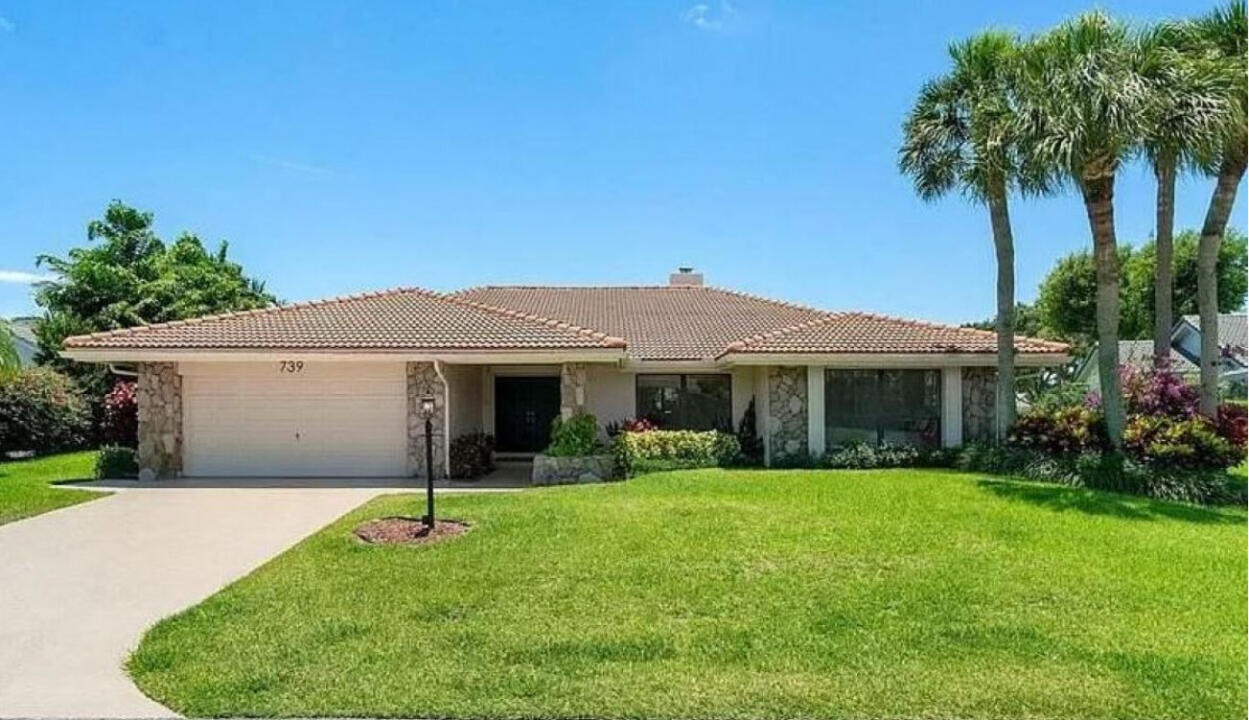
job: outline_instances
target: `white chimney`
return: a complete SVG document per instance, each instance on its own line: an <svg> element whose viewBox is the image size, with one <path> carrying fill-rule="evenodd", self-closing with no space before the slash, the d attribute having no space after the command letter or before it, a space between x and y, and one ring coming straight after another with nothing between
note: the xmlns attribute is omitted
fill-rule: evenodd
<svg viewBox="0 0 1249 720"><path fill-rule="evenodd" d="M694 272L694 267L679 267L678 271L669 275L669 286L693 286L698 287L704 285L704 278L702 273Z"/></svg>

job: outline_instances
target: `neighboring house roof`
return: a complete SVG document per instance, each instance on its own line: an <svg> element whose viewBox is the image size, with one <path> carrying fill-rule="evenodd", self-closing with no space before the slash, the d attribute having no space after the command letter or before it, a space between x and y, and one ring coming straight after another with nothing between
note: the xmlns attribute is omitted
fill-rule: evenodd
<svg viewBox="0 0 1249 720"><path fill-rule="evenodd" d="M568 287L498 286L473 288L448 295L417 289L401 289L67 338L66 348L274 350L291 349L430 350L622 349L634 359L661 361L713 359L740 353L994 353L997 345L994 333L854 312L834 313L711 287L674 285L630 287ZM1066 353L1067 345L1020 337L1015 342L1019 353Z"/></svg>
<svg viewBox="0 0 1249 720"><path fill-rule="evenodd" d="M34 359L38 352L39 348L37 339L34 333L34 324L38 318L28 317L14 317L9 320L9 326L12 332L19 361L22 367L32 367L35 363Z"/></svg>
<svg viewBox="0 0 1249 720"><path fill-rule="evenodd" d="M1221 313L1218 317L1218 344L1222 347L1239 348L1243 353L1249 342L1249 317L1244 313L1237 313L1233 314ZM1193 329L1200 332L1200 319L1198 315L1183 315L1180 322L1186 323Z"/></svg>
<svg viewBox="0 0 1249 720"><path fill-rule="evenodd" d="M1154 364L1154 348L1152 340L1128 340L1119 342L1120 364L1143 370L1152 369ZM1182 375L1198 375L1201 368L1174 347L1170 347L1171 370Z"/></svg>
<svg viewBox="0 0 1249 720"><path fill-rule="evenodd" d="M469 301L411 287L206 317L71 337L65 341L66 348L210 349L377 349L388 350L439 349L456 350L621 348L624 341L593 330L577 327L565 322L483 307Z"/></svg>

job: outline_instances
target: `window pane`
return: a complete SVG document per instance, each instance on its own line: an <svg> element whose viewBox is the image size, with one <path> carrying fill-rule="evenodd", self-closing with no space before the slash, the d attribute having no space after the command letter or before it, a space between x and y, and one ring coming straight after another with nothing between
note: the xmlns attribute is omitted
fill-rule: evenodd
<svg viewBox="0 0 1249 720"><path fill-rule="evenodd" d="M881 435L884 442L923 446L936 446L940 439L940 372L933 370L887 370L881 372Z"/></svg>
<svg viewBox="0 0 1249 720"><path fill-rule="evenodd" d="M637 416L652 421L661 427L668 428L675 426L678 421L679 397L681 379L680 375L648 375L638 374L637 379L637 399L636 408Z"/></svg>
<svg viewBox="0 0 1249 720"><path fill-rule="evenodd" d="M684 391L681 397L681 429L700 430L708 430L717 429L727 431L732 430L731 387L731 376L723 374L686 375Z"/></svg>
<svg viewBox="0 0 1249 720"><path fill-rule="evenodd" d="M833 447L851 442L866 442L875 444L877 440L877 413L878 409L877 390L878 372L873 370L827 370L825 388L825 424L826 446Z"/></svg>

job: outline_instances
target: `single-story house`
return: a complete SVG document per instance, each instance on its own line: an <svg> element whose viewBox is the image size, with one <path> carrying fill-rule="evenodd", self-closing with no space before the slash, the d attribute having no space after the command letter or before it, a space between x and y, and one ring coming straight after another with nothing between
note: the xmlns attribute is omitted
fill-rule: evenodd
<svg viewBox="0 0 1249 720"><path fill-rule="evenodd" d="M992 433L995 347L994 333L856 312L830 312L704 285L702 275L683 268L666 285L618 287L479 286L447 294L404 288L72 337L66 340L63 356L79 361L122 365L138 373L139 463L149 476L409 476L424 472L423 398L433 398L434 470L445 476L450 439L477 430L495 435L499 454L524 455L544 449L553 418L589 411L603 424L645 416L668 428L736 428L752 402L769 464L823 452L827 447L853 439L953 446ZM1015 342L1020 366L1056 365L1068 361L1066 345L1020 337Z"/></svg>

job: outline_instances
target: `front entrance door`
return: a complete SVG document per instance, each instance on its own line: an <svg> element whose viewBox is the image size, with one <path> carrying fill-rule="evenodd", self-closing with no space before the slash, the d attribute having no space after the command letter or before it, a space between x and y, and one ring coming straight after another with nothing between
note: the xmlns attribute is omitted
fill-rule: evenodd
<svg viewBox="0 0 1249 720"><path fill-rule="evenodd" d="M551 424L560 412L560 381L558 377L495 377L495 429L497 450L501 452L540 452L549 444Z"/></svg>

